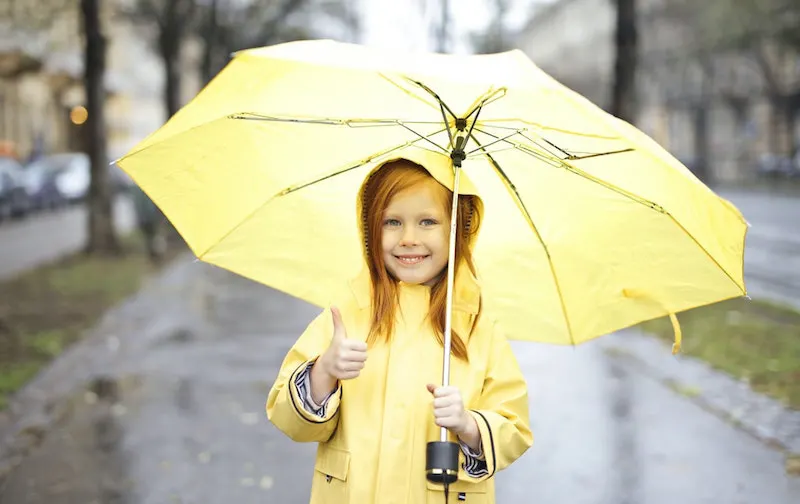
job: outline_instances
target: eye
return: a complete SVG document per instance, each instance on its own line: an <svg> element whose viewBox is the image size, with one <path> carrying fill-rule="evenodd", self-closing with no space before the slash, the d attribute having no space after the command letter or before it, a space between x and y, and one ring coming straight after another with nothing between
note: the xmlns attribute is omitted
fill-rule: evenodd
<svg viewBox="0 0 800 504"><path fill-rule="evenodd" d="M389 227L393 227L400 226L401 224L399 220L390 218L389 219L385 219L383 225Z"/></svg>
<svg viewBox="0 0 800 504"><path fill-rule="evenodd" d="M439 223L437 220L428 218L429 219L424 219L421 221L421 225L426 226L433 226L438 224Z"/></svg>

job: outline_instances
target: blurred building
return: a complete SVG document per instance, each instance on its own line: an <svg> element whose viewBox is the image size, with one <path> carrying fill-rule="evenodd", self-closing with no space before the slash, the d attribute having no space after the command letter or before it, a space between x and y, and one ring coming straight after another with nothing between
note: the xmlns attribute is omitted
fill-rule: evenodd
<svg viewBox="0 0 800 504"><path fill-rule="evenodd" d="M83 78L84 41L79 0L0 0L0 123L0 141L24 160L36 152L46 153L83 150L81 123L85 120ZM122 154L163 122L165 116L163 102L164 71L160 59L154 50L155 33L119 11L121 0L105 0L101 3L103 27L107 43L105 86L107 91L106 120L108 131L108 154L110 159ZM198 51L188 49L183 66L184 96L190 97L199 87L195 61Z"/></svg>
<svg viewBox="0 0 800 504"><path fill-rule="evenodd" d="M744 181L756 177L756 163L765 153L791 157L791 140L790 122L781 120L783 110L770 105L764 80L745 55L730 50L707 53L700 57L690 52L693 36L688 26L692 11L675 11L677 3L664 0L640 0L638 4L640 55L638 78L639 113L636 124L691 168L704 158L712 179L718 182ZM561 0L538 10L524 31L517 45L539 66L563 83L605 109L610 104L613 79L614 55L615 3L608 0ZM795 53L775 53L770 63L787 87L800 82L800 60ZM685 2L682 7L697 5Z"/></svg>

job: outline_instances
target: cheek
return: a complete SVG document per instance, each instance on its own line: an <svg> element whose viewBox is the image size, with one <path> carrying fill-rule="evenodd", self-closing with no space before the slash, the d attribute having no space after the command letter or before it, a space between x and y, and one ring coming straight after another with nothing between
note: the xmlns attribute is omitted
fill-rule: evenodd
<svg viewBox="0 0 800 504"><path fill-rule="evenodd" d="M394 232L384 230L381 234L381 238L380 238L382 249L385 253L391 252L394 248L397 242L396 236Z"/></svg>
<svg viewBox="0 0 800 504"><path fill-rule="evenodd" d="M449 246L449 228L444 228L437 230L434 241L436 248L440 251L447 251Z"/></svg>

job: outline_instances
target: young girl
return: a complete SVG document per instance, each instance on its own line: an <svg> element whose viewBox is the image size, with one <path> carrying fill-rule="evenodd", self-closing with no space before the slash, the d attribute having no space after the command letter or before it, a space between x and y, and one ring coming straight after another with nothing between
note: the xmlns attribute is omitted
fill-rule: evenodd
<svg viewBox="0 0 800 504"><path fill-rule="evenodd" d="M507 341L494 322L483 312L470 249L479 228L481 200L470 196L459 196L455 281L452 322L453 330L449 387L441 387L442 359L450 219L452 192L422 167L407 159L397 159L378 167L362 186L357 203L367 268L351 284L336 306L323 311L308 327L287 355L267 400L267 416L279 429L296 442L319 442L311 491L311 502L344 504L443 503L443 487L426 480L426 443L439 439L439 427L446 427L461 446L459 480L450 486L450 502L495 503L493 474L509 466L532 445L526 385Z"/></svg>

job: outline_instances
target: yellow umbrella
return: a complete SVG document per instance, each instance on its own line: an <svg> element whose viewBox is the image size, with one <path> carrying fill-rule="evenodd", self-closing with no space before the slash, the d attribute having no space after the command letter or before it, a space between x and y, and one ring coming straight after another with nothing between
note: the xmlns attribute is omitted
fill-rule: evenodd
<svg viewBox="0 0 800 504"><path fill-rule="evenodd" d="M407 54L330 41L301 41L239 52L222 72L184 108L118 162L174 224L198 258L321 306L363 267L355 208L357 189L376 164L401 156L420 162L451 188L460 180L457 192L480 195L486 215L474 251L487 309L499 319L510 339L574 345L640 322L695 307L746 294L743 277L743 253L747 223L733 205L720 198L645 134L612 116L549 77L518 50L492 55Z"/></svg>
<svg viewBox="0 0 800 504"><path fill-rule="evenodd" d="M117 163L145 191L177 228L198 258L324 307L363 266L355 208L357 193L367 175L379 164L399 156L418 162L457 194L477 194L486 210L474 251L486 308L499 319L510 339L574 345L648 319L669 315L676 330L676 352L681 339L674 313L744 294L743 251L747 225L739 212L696 179L687 169L636 128L609 115L546 75L519 51L480 56L410 55L327 41L305 41L243 51L188 105ZM428 443L427 479L447 485L457 478L458 450L442 427L440 441ZM448 385L453 269L448 267L448 294L443 357L443 385ZM451 233L451 266L455 233Z"/></svg>

